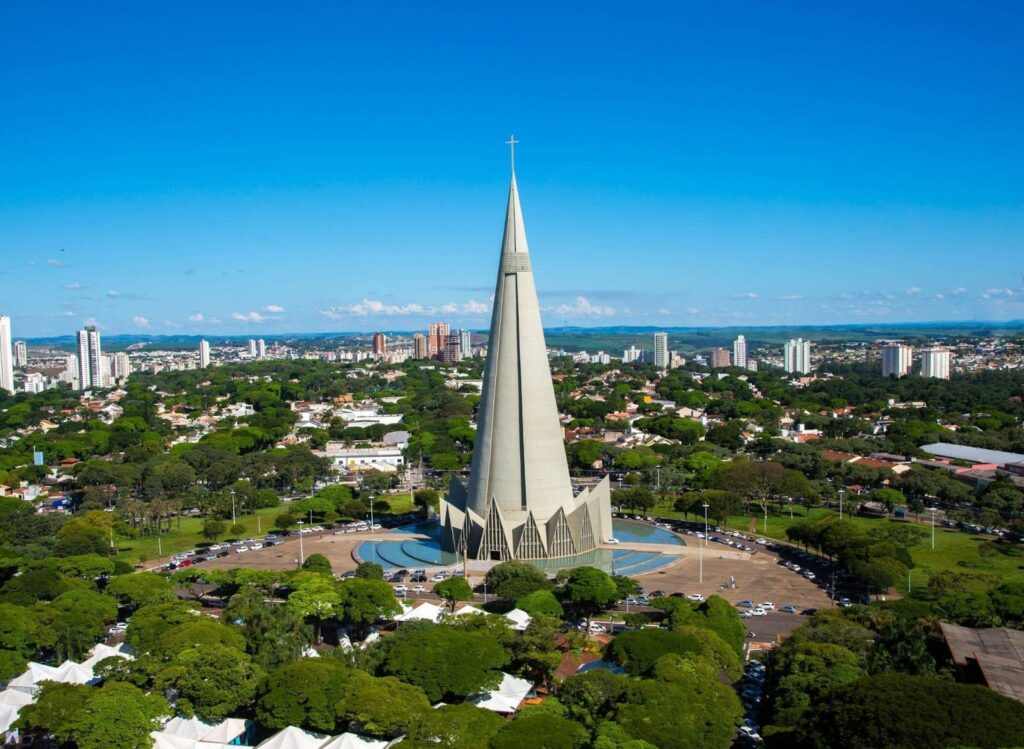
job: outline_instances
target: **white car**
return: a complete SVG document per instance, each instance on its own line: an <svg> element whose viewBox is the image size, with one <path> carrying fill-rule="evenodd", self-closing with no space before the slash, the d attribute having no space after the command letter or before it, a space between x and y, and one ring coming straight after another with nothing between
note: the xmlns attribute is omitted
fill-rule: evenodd
<svg viewBox="0 0 1024 749"><path fill-rule="evenodd" d="M236 553L244 553L249 551L250 550L248 546L243 545L236 548Z"/></svg>
<svg viewBox="0 0 1024 749"><path fill-rule="evenodd" d="M263 548L263 544L259 542L255 543L251 545L251 550L258 550Z"/></svg>
<svg viewBox="0 0 1024 749"><path fill-rule="evenodd" d="M698 593L688 594L687 599L693 602L704 602L704 596Z"/></svg>
<svg viewBox="0 0 1024 749"><path fill-rule="evenodd" d="M407 586L403 585L399 585L394 587L394 592L395 590L396 595L405 595L409 592Z"/></svg>
<svg viewBox="0 0 1024 749"><path fill-rule="evenodd" d="M761 741L761 737L757 731L752 728L748 726L744 725L739 727L740 734L756 741Z"/></svg>
<svg viewBox="0 0 1024 749"><path fill-rule="evenodd" d="M421 593L425 592L425 586L422 584L417 584L411 589L415 593Z"/></svg>
<svg viewBox="0 0 1024 749"><path fill-rule="evenodd" d="M816 580L816 576L814 572L809 570L804 570L803 575L807 580L812 581Z"/></svg>
<svg viewBox="0 0 1024 749"><path fill-rule="evenodd" d="M620 543L619 540L613 537L612 537L605 539L604 543L611 545L616 545Z"/></svg>
<svg viewBox="0 0 1024 749"><path fill-rule="evenodd" d="M589 626L589 631L592 633L607 633L607 628L595 622L591 622Z"/></svg>
<svg viewBox="0 0 1024 749"><path fill-rule="evenodd" d="M769 602L763 602L759 604L759 607L766 610L775 610L774 602L767 601Z"/></svg>
<svg viewBox="0 0 1024 749"><path fill-rule="evenodd" d="M750 610L749 614L752 616L756 616L758 617L767 615L767 611L764 608L758 607Z"/></svg>
<svg viewBox="0 0 1024 749"><path fill-rule="evenodd" d="M218 551L223 550L224 546L220 544L216 544L211 546L206 550L211 551Z"/></svg>

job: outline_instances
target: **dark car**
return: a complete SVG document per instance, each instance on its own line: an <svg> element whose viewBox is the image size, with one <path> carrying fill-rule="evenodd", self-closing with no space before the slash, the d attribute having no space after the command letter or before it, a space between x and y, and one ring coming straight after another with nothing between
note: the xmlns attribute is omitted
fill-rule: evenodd
<svg viewBox="0 0 1024 749"><path fill-rule="evenodd" d="M224 551L220 552L216 555L218 558L222 558L227 557L230 555L230 551Z"/></svg>

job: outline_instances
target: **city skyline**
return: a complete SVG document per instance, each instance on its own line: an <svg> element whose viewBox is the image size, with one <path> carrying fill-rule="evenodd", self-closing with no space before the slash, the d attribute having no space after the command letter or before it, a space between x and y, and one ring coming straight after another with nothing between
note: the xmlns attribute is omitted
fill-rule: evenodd
<svg viewBox="0 0 1024 749"><path fill-rule="evenodd" d="M163 22L68 7L55 25L42 7L8 7L0 11L0 60L9 71L8 116L0 124L0 244L6 308L22 337L61 335L90 324L107 333L272 334L418 328L442 316L458 327L485 329L490 313L489 255L508 168L503 142L514 130L532 204L544 326L652 325L657 327L1017 320L1024 318L1022 186L1015 177L1024 161L1017 133L1024 129L1024 104L1014 92L1024 53L1015 42L1023 18L1013 7L929 4L927 26L912 6L821 14L789 7L702 8L695 13L669 5L627 15L592 8L583 23L571 9L549 10L544 27L529 23L529 12L495 25L489 10L398 8L385 39L357 33L382 21L372 8L315 8L300 33L270 5L251 5L244 39L223 41L219 29L232 21L228 10L206 9L202 25L184 15ZM489 70L461 64L481 53L473 28L495 27ZM757 271L724 279L725 268L751 268ZM435 54L442 35L448 52Z"/></svg>

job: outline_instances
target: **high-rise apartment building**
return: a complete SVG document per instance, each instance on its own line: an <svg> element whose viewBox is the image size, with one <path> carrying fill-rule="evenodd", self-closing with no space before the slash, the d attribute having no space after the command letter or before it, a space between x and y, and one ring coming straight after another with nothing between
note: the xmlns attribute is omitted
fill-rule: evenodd
<svg viewBox="0 0 1024 749"><path fill-rule="evenodd" d="M43 374L36 372L30 372L25 376L23 390L27 393L32 393L36 394L44 391L46 386L46 379Z"/></svg>
<svg viewBox="0 0 1024 749"><path fill-rule="evenodd" d="M387 347L386 337L382 332L378 332L373 335L372 350L374 355L381 355L387 352Z"/></svg>
<svg viewBox="0 0 1024 749"><path fill-rule="evenodd" d="M110 366L110 374L114 380L120 380L128 377L131 372L131 366L130 359L127 353L123 352L119 352L111 355Z"/></svg>
<svg viewBox="0 0 1024 749"><path fill-rule="evenodd" d="M11 321L9 316L0 316L0 388L14 394L13 356Z"/></svg>
<svg viewBox="0 0 1024 749"><path fill-rule="evenodd" d="M87 326L86 328L77 332L78 388L84 390L94 387L99 388L105 386L105 380L102 369L101 333L92 326Z"/></svg>
<svg viewBox="0 0 1024 749"><path fill-rule="evenodd" d="M791 373L800 373L805 374L811 372L811 359L810 348L811 342L799 338L797 339L791 339L784 347L783 353L784 367L785 371Z"/></svg>
<svg viewBox="0 0 1024 749"><path fill-rule="evenodd" d="M461 354L463 359L468 358L472 356L472 347L471 334L468 329L460 329L458 332L460 339Z"/></svg>
<svg viewBox="0 0 1024 749"><path fill-rule="evenodd" d="M199 343L199 368L207 368L210 364L210 346L208 341L202 338Z"/></svg>
<svg viewBox="0 0 1024 749"><path fill-rule="evenodd" d="M257 343L255 339L249 339L248 344L248 355L253 358L257 357Z"/></svg>
<svg viewBox="0 0 1024 749"><path fill-rule="evenodd" d="M747 350L747 343L744 335L740 334L733 343L733 355L732 364L737 367L746 369L748 365Z"/></svg>
<svg viewBox="0 0 1024 749"><path fill-rule="evenodd" d="M661 370L669 369L670 363L667 334L663 332L654 333L654 365Z"/></svg>
<svg viewBox="0 0 1024 749"><path fill-rule="evenodd" d="M624 350L622 359L623 363L631 363L643 361L644 355L644 351L635 346L631 346Z"/></svg>
<svg viewBox="0 0 1024 749"><path fill-rule="evenodd" d="M438 321L429 325L428 332L428 356L433 357L439 356L444 352L447 345L447 340L450 333L450 324Z"/></svg>
<svg viewBox="0 0 1024 749"><path fill-rule="evenodd" d="M950 379L950 368L951 352L947 349L935 348L922 350L921 355L921 376L927 378Z"/></svg>
<svg viewBox="0 0 1024 749"><path fill-rule="evenodd" d="M428 338L421 333L416 333L413 337L413 358L418 359L424 359L429 358Z"/></svg>
<svg viewBox="0 0 1024 749"><path fill-rule="evenodd" d="M28 365L27 345L25 341L19 341L14 341L13 348L13 361L15 367L24 367Z"/></svg>
<svg viewBox="0 0 1024 749"><path fill-rule="evenodd" d="M725 368L730 366L730 355L728 350L723 348L715 348L711 354L711 368Z"/></svg>
<svg viewBox="0 0 1024 749"><path fill-rule="evenodd" d="M266 358L266 345L264 339L258 339L256 343L256 356L258 359L262 359Z"/></svg>
<svg viewBox="0 0 1024 749"><path fill-rule="evenodd" d="M447 335L445 346L440 355L441 360L448 362L457 362L462 360L463 356L461 345L461 336L457 333Z"/></svg>
<svg viewBox="0 0 1024 749"><path fill-rule="evenodd" d="M884 344L882 351L882 377L892 376L901 377L910 372L912 361L912 348L908 345L896 343Z"/></svg>

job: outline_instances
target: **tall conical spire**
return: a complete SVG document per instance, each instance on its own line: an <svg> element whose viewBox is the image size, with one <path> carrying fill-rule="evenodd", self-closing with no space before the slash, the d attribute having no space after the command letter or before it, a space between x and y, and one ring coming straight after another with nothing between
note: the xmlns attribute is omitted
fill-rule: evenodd
<svg viewBox="0 0 1024 749"><path fill-rule="evenodd" d="M607 480L593 490L573 496L544 337L515 172L514 137L510 139L513 161L495 292L468 494L456 478L441 507L443 548L481 559L547 558L589 551L611 533L610 496Z"/></svg>

